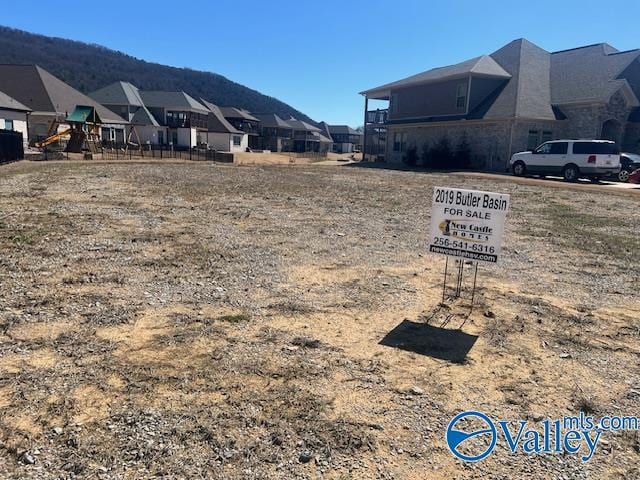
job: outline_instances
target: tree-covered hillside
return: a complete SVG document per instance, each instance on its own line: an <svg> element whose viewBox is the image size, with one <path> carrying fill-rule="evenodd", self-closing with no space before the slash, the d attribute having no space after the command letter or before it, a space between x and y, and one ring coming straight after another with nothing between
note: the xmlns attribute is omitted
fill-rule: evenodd
<svg viewBox="0 0 640 480"><path fill-rule="evenodd" d="M310 121L309 117L285 103L234 82L218 74L168 66L149 62L97 45L92 45L81 42L45 36L0 26L0 63L37 64L82 92L87 93L119 80L127 81L144 90L182 90L197 98L202 97L221 106L233 106L247 109L255 113L275 113L284 118L292 116L302 120Z"/></svg>

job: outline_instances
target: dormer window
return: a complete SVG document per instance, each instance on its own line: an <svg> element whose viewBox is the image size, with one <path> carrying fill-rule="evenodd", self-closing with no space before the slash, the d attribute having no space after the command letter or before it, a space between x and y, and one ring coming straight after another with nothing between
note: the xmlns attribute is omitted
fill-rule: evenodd
<svg viewBox="0 0 640 480"><path fill-rule="evenodd" d="M464 84L458 84L456 91L456 107L459 108L466 108L467 96L467 87L466 83L462 83Z"/></svg>

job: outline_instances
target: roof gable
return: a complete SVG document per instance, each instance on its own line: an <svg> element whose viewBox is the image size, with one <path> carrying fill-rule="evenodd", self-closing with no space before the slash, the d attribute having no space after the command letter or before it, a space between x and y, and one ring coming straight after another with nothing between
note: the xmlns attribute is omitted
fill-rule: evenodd
<svg viewBox="0 0 640 480"><path fill-rule="evenodd" d="M491 54L492 58L511 74L512 78L502 88L486 111L483 118L505 118L516 117L554 120L556 117L551 106L550 89L550 62L549 53L526 39L521 38L513 41Z"/></svg>
<svg viewBox="0 0 640 480"><path fill-rule="evenodd" d="M138 88L129 82L117 81L89 94L90 97L104 105L133 106L143 106L143 102L139 92Z"/></svg>
<svg viewBox="0 0 640 480"><path fill-rule="evenodd" d="M220 107L220 109L225 118L243 119L245 120L257 122L260 120L254 116L246 110L233 107Z"/></svg>
<svg viewBox="0 0 640 480"><path fill-rule="evenodd" d="M36 112L60 116L65 116L74 110L77 105L93 106L104 122L120 124L127 123L126 121L94 100L75 89L37 65L0 65L0 90L9 95Z"/></svg>
<svg viewBox="0 0 640 480"><path fill-rule="evenodd" d="M149 111L145 105L139 107L130 120L132 124L137 125L145 125L159 127L160 125L153 115Z"/></svg>
<svg viewBox="0 0 640 480"><path fill-rule="evenodd" d="M204 114L208 114L209 110L203 105L197 101L192 97L183 91L139 91L140 95L145 105L149 108L163 108L172 110L187 111Z"/></svg>
<svg viewBox="0 0 640 480"><path fill-rule="evenodd" d="M299 131L316 132L320 132L320 129L303 121L298 120L294 118L290 118L290 119L286 121L293 129Z"/></svg>
<svg viewBox="0 0 640 480"><path fill-rule="evenodd" d="M510 78L511 74L507 71L492 58L486 55L482 55L459 63L443 67L437 67L415 75L371 89L360 93L373 97L388 96L391 90L399 88L443 81L456 78L467 77L472 75L499 78Z"/></svg>
<svg viewBox="0 0 640 480"><path fill-rule="evenodd" d="M318 126L320 129L323 136L332 140L333 141L330 131L330 127L329 126L326 122L322 121L321 121Z"/></svg>
<svg viewBox="0 0 640 480"><path fill-rule="evenodd" d="M3 92L0 91L0 109L23 111L27 112L31 110L26 106L16 100Z"/></svg>
<svg viewBox="0 0 640 480"><path fill-rule="evenodd" d="M613 94L622 87L622 83L615 81L624 78L624 73L631 64L640 57L640 50L634 50L623 52L618 52L607 44L598 44L580 48L556 52L551 55L551 102L556 104L608 102Z"/></svg>
<svg viewBox="0 0 640 480"><path fill-rule="evenodd" d="M354 129L347 125L329 125L328 128L330 133L333 134L341 134L358 135L362 135L362 133Z"/></svg>
<svg viewBox="0 0 640 480"><path fill-rule="evenodd" d="M225 118L218 106L201 98L199 101L209 109L208 126L208 131L215 132L237 134L245 134L241 131L232 126Z"/></svg>
<svg viewBox="0 0 640 480"><path fill-rule="evenodd" d="M292 126L286 122L276 114L256 114L255 117L257 117L260 122L261 127L266 128L277 128L291 130Z"/></svg>

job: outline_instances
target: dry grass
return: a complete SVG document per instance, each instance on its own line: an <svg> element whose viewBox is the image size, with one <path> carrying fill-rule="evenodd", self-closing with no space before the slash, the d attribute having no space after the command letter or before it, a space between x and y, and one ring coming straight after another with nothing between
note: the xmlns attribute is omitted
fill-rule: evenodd
<svg viewBox="0 0 640 480"><path fill-rule="evenodd" d="M597 454L586 466L571 457L513 457L500 450L473 469L456 463L443 442L444 428L454 414L472 407L497 418L528 418L534 411L553 419L580 409L602 413L637 414L640 299L632 253L640 251L638 198L609 192L566 190L473 176L426 174L341 167L227 167L204 164L155 164L21 163L5 166L0 184L0 283L0 478L298 478L556 478L639 478L636 437L608 437L616 456ZM424 248L432 186L444 184L512 194L503 264L479 269L478 307L468 319L466 300L441 304L442 259L427 254ZM378 343L405 320L437 329L453 340L420 351L385 346ZM460 328L477 339L463 362L446 360ZM409 393L412 385L424 390L423 396ZM25 453L34 456L34 465L25 464Z"/></svg>

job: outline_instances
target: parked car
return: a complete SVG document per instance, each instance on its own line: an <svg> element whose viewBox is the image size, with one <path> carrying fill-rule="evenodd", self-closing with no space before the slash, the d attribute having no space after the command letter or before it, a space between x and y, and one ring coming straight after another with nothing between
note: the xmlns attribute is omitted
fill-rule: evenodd
<svg viewBox="0 0 640 480"><path fill-rule="evenodd" d="M621 153L620 161L621 165L620 173L619 171L618 176L618 180L621 182L625 182L629 181L629 177L631 173L635 170L640 169L640 155L631 153Z"/></svg>
<svg viewBox="0 0 640 480"><path fill-rule="evenodd" d="M631 173L628 180L630 183L639 184L640 182L640 169L637 169Z"/></svg>
<svg viewBox="0 0 640 480"><path fill-rule="evenodd" d="M515 176L523 176L527 174L548 175L562 175L565 181L571 182L576 181L580 178L588 178L595 181L607 176L617 176L620 169L620 154L618 148L614 142L605 140L554 140L542 144L532 151L522 152L514 154L510 161L512 171Z"/></svg>

